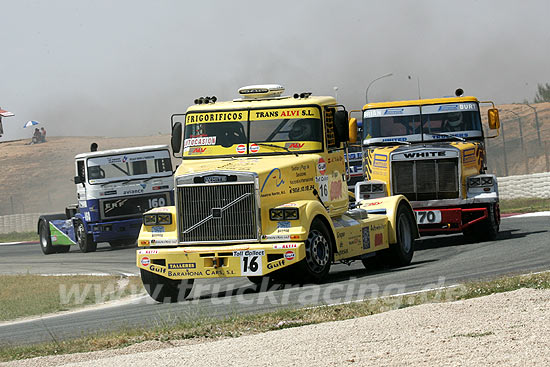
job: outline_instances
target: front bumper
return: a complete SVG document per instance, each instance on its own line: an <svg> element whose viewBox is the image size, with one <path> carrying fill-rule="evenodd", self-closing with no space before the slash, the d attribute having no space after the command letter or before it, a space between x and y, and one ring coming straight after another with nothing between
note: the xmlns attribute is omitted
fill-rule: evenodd
<svg viewBox="0 0 550 367"><path fill-rule="evenodd" d="M142 218L140 216L139 218L115 221L91 223L88 224L93 236L95 242L107 242L119 240L137 240L140 230L142 222Z"/></svg>
<svg viewBox="0 0 550 367"><path fill-rule="evenodd" d="M285 243L261 243L218 246L193 246L166 248L156 248L152 247L139 249L137 253L137 267L167 278L176 280L183 279L216 278L222 278L248 276L263 276L272 272L297 263L305 258L305 247L303 242L289 242Z"/></svg>

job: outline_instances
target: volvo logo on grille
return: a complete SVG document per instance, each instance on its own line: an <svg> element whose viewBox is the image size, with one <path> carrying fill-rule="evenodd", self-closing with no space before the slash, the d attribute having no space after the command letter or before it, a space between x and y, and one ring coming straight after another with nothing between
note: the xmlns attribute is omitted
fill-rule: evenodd
<svg viewBox="0 0 550 367"><path fill-rule="evenodd" d="M207 183L216 183L227 182L227 176L215 175L217 176L205 176L204 178L204 182Z"/></svg>
<svg viewBox="0 0 550 367"><path fill-rule="evenodd" d="M212 217L215 218L221 218L222 216L222 208L212 208Z"/></svg>

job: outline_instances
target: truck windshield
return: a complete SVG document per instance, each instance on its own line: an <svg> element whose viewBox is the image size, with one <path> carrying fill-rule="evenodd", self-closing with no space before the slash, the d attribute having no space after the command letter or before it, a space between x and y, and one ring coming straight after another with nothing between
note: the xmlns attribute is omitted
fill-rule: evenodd
<svg viewBox="0 0 550 367"><path fill-rule="evenodd" d="M120 181L144 179L155 177L164 177L172 175L172 168L170 156L168 150L159 150L161 151L138 152L119 155L113 155L87 158L87 166L88 180L90 184L99 184Z"/></svg>
<svg viewBox="0 0 550 367"><path fill-rule="evenodd" d="M411 106L395 108L370 109L364 111L364 124L363 137L365 144L403 141L404 142L414 142L432 140L464 138L476 138L483 137L478 103L457 103L420 106Z"/></svg>
<svg viewBox="0 0 550 367"><path fill-rule="evenodd" d="M317 151L322 149L323 137L320 111L318 107L290 107L288 108L259 109L225 112L211 112L189 113L186 118L184 149L184 157L205 157L210 156L260 154L264 153L275 154L284 154Z"/></svg>

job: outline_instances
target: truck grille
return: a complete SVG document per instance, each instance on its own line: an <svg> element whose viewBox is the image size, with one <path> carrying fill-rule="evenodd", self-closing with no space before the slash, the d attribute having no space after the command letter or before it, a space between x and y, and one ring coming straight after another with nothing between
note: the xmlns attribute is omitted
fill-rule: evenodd
<svg viewBox="0 0 550 367"><path fill-rule="evenodd" d="M234 184L213 184L189 185L178 187L178 199L180 234L180 242L200 242L257 240L258 237L254 183L236 183Z"/></svg>
<svg viewBox="0 0 550 367"><path fill-rule="evenodd" d="M412 201L417 201L458 198L459 194L458 171L458 161L455 157L454 159L440 159L428 160L406 161L396 161L392 162L392 184L393 194L402 194Z"/></svg>

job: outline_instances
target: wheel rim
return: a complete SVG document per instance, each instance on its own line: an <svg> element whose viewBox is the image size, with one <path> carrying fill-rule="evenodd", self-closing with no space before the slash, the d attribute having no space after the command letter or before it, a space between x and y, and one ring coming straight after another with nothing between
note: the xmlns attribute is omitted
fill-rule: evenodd
<svg viewBox="0 0 550 367"><path fill-rule="evenodd" d="M78 242L81 247L83 246L83 239L85 235L85 231L83 223L79 223L77 229Z"/></svg>
<svg viewBox="0 0 550 367"><path fill-rule="evenodd" d="M402 249L405 253L409 253L412 247L412 240L410 228L410 223L405 215L400 215L398 224L399 230L399 237L400 245Z"/></svg>
<svg viewBox="0 0 550 367"><path fill-rule="evenodd" d="M306 249L306 260L311 270L317 273L322 272L329 260L329 246L330 246L328 242L321 232L314 230L311 233L311 238L310 245Z"/></svg>

